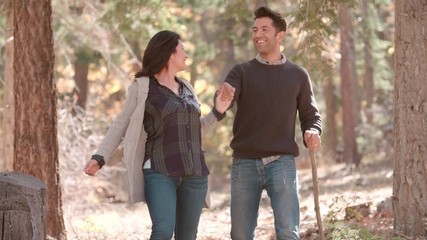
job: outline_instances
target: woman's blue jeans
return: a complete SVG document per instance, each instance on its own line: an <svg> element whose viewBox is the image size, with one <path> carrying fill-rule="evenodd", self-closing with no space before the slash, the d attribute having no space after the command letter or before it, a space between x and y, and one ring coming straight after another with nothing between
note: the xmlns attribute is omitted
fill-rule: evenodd
<svg viewBox="0 0 427 240"><path fill-rule="evenodd" d="M299 202L297 184L297 178L294 155L283 155L278 159L266 165L264 165L261 159L234 159L232 165L231 188L231 219L232 223L231 232L231 238L234 240L250 240L254 239L254 232L257 225L257 219L262 190L266 189L267 193L270 198L274 216L274 223L277 240L299 239Z"/></svg>
<svg viewBox="0 0 427 240"><path fill-rule="evenodd" d="M152 223L152 230L150 240L171 240L175 232L175 240L191 240L196 239L199 221L204 204L208 186L207 176L196 176L174 177L167 176L150 169L144 169L145 189L145 196Z"/></svg>

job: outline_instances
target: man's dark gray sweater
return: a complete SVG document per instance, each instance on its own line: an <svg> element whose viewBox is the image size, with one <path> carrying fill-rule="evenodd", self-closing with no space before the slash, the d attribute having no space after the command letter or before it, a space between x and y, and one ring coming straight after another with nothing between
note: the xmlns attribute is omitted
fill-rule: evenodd
<svg viewBox="0 0 427 240"><path fill-rule="evenodd" d="M237 108L233 129L234 136L231 142L231 147L233 151L233 157L240 158L261 158L276 155L288 154L299 155L298 145L295 141L295 128L297 112L300 120L302 133L310 129L315 129L322 133L322 122L314 96L309 75L305 69L287 60L285 63L277 65L266 65L254 59L247 62L235 65L224 80L236 88L235 97Z"/></svg>

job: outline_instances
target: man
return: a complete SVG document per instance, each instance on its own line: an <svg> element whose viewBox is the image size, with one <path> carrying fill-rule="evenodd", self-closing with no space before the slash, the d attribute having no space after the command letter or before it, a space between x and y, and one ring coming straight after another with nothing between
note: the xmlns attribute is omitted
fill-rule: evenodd
<svg viewBox="0 0 427 240"><path fill-rule="evenodd" d="M280 51L280 45L285 35L287 24L281 15L265 7L261 7L255 11L255 18L252 30L252 41L258 53L254 59L234 66L225 79L225 86L230 85L235 88L234 97L230 94L237 106L237 110L233 127L233 138L230 145L233 150L233 158L231 182L231 238L235 240L242 240L253 239L256 226L261 193L265 188L270 198L274 216L274 222L277 239L299 239L299 205L295 159L300 154L295 138L295 127L297 111L300 120L304 143L311 151L320 148L320 135L322 128L322 123L314 96L310 78L308 72L303 68L289 61Z"/></svg>

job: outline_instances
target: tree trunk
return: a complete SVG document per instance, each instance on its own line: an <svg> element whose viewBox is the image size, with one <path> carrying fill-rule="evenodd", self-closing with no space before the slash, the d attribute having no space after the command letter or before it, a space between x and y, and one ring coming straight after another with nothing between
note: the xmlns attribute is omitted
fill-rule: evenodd
<svg viewBox="0 0 427 240"><path fill-rule="evenodd" d="M220 66L216 81L216 82L221 83L224 81L227 74L231 68L235 61L234 47L234 43L232 39L227 37L228 38L224 38L219 41L220 52L216 54L216 59L217 61L215 65ZM226 21L225 21L223 26L227 26L223 29L231 29L231 25L235 24L233 20L228 20Z"/></svg>
<svg viewBox="0 0 427 240"><path fill-rule="evenodd" d="M394 105L395 109L394 118L395 151L394 168L393 199L394 221L394 229L396 233L405 235L412 239L420 239L427 236L427 230L423 224L423 220L427 222L427 183L426 179L427 173L427 49L427 22L425 6L425 1L413 1L397 0L395 19L396 28L395 37L395 61L396 77L395 84Z"/></svg>
<svg viewBox="0 0 427 240"><path fill-rule="evenodd" d="M356 139L357 135L355 130L358 122L358 111L357 80L355 61L354 30L353 30L351 14L347 6L340 4L338 12L340 27L340 31L341 41L340 45L341 57L341 66L340 70L341 78L343 118L344 138L344 151L343 156L348 165L355 164L357 167L360 163L357 150L357 144Z"/></svg>
<svg viewBox="0 0 427 240"><path fill-rule="evenodd" d="M337 140L336 125L335 117L336 111L336 103L334 91L333 76L331 67L327 64L324 64L323 69L328 69L325 72L323 80L323 95L325 100L326 112L326 126L324 136L325 140L323 146L324 155L328 158L336 161Z"/></svg>
<svg viewBox="0 0 427 240"><path fill-rule="evenodd" d="M14 78L13 71L14 45L12 40L13 38L13 34L14 18L12 5L14 0L7 0L5 3L6 14L7 18L6 22L6 40L7 38L6 46L6 50L5 73L4 77L5 81L4 85L3 118L3 123L2 121L3 129L2 144L3 144L0 148L1 152L0 153L3 159L0 163L0 171L9 171L13 169L13 155L14 149L13 147L14 135L13 131L14 127L14 108L13 85Z"/></svg>
<svg viewBox="0 0 427 240"><path fill-rule="evenodd" d="M46 239L46 185L38 179L30 175L14 172L0 173L0 238L5 240L14 239L42 240Z"/></svg>
<svg viewBox="0 0 427 240"><path fill-rule="evenodd" d="M227 74L235 62L234 46L234 42L232 38L231 39L229 35L223 32L219 32L220 37L215 40L215 44L217 51L214 59L208 63L212 72L215 77L215 82L220 83L224 81ZM220 20L220 25L224 27L221 29L232 29L236 23L234 19L226 18L228 19Z"/></svg>
<svg viewBox="0 0 427 240"><path fill-rule="evenodd" d="M74 69L75 75L74 73L75 87L74 91L75 105L72 113L81 112L86 109L86 105L88 90L88 78L90 59L93 57L89 55L93 52L88 49L83 48L77 50L76 59L74 63Z"/></svg>
<svg viewBox="0 0 427 240"><path fill-rule="evenodd" d="M363 81L364 99L365 103L364 110L366 117L366 122L371 125L373 120L372 115L372 104L374 101L374 64L372 58L372 47L371 41L372 35L371 33L372 29L370 25L370 6L368 0L363 0L362 5L363 3L363 8L365 13L365 17L362 23L364 29L363 34L363 44L364 42L363 50L365 57L365 72Z"/></svg>
<svg viewBox="0 0 427 240"><path fill-rule="evenodd" d="M215 77L214 81L221 84L224 80L228 72L235 63L235 59L234 42L230 35L223 31L228 31L228 29L233 29L233 27L236 23L235 19L227 18L218 18L218 12L213 12L207 11L200 16L202 17L199 24L203 38L209 43L213 43L216 47L217 50L214 59L208 62L208 65L211 71L213 76ZM221 26L221 31L215 32L208 28L208 22L215 21L215 17L216 18L220 19L218 24Z"/></svg>
<svg viewBox="0 0 427 240"><path fill-rule="evenodd" d="M14 145L14 170L32 175L44 182L48 187L47 204L47 234L57 239L66 239L62 214L62 205L58 163L57 120L56 111L56 88L54 82L54 62L53 39L51 24L52 9L50 0L41 1L35 0L18 1L14 0L12 9L14 14L13 40L14 48L14 60L13 58L15 117L14 132L15 136Z"/></svg>

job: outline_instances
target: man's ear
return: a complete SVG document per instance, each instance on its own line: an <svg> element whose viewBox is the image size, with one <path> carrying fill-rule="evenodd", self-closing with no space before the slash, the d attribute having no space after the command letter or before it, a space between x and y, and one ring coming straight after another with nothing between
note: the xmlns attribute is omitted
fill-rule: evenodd
<svg viewBox="0 0 427 240"><path fill-rule="evenodd" d="M280 42L284 39L285 35L285 31L279 31L281 32L277 33L277 36L280 41Z"/></svg>

